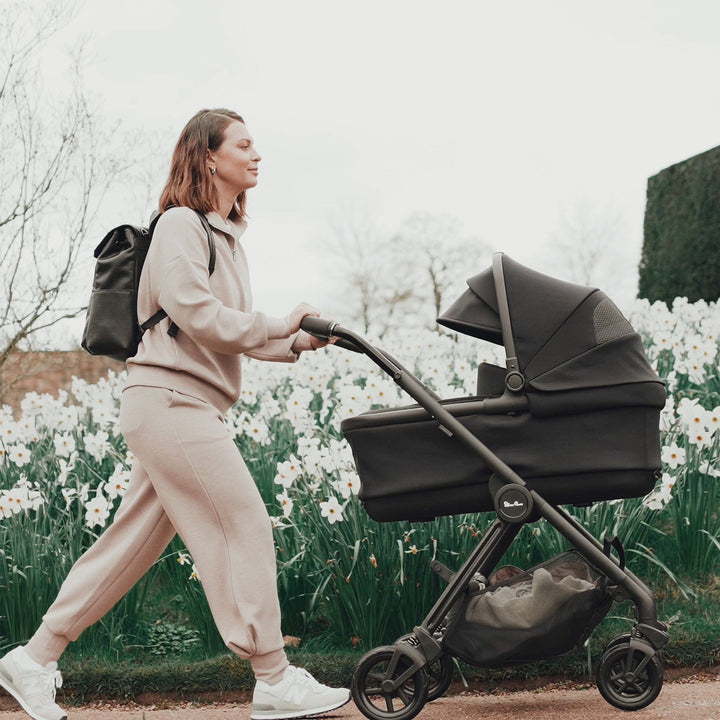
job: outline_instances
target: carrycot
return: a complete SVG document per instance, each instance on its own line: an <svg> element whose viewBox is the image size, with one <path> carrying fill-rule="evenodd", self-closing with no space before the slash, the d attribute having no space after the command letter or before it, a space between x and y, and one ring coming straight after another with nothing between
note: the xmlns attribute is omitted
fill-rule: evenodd
<svg viewBox="0 0 720 720"><path fill-rule="evenodd" d="M646 359L640 337L603 291L555 279L528 268L500 253L494 255L492 267L467 280L468 288L437 321L447 328L504 346L508 367L480 364L476 396L441 401L442 406L549 503L587 505L596 501L642 496L652 490L660 467L659 418L666 399L664 385ZM342 421L341 428L352 449L361 484L359 496L371 518L382 522L430 520L437 516L493 510L493 500L488 486L492 472L483 459L445 429L420 405L370 411Z"/></svg>

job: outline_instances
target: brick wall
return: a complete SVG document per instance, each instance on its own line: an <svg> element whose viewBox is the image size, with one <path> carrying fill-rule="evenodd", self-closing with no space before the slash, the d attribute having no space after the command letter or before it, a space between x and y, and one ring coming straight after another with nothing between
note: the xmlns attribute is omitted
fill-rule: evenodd
<svg viewBox="0 0 720 720"><path fill-rule="evenodd" d="M75 351L17 352L12 354L4 366L0 370L0 398L3 403L17 409L21 400L28 392L49 393L56 396L59 389L69 389L73 375L92 383L106 375L110 369L117 373L125 369L125 364L108 358L93 356L82 350Z"/></svg>

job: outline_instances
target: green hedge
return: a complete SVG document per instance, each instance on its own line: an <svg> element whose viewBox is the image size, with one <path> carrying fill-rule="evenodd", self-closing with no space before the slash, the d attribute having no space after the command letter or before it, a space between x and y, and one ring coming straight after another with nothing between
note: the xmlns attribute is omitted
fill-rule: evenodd
<svg viewBox="0 0 720 720"><path fill-rule="evenodd" d="M712 302L720 297L720 146L662 170L648 180L643 249L639 269L639 296L653 301L658 300L671 304L675 297L686 297L692 302L702 299Z"/></svg>

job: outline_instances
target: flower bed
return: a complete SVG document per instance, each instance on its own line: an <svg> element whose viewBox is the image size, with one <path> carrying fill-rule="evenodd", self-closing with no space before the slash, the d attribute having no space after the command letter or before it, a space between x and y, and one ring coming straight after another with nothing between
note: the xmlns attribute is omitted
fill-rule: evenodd
<svg viewBox="0 0 720 720"><path fill-rule="evenodd" d="M267 504L274 525L279 573L278 580L287 633L300 636L330 627L338 642L369 647L392 639L413 627L440 593L440 581L427 567L432 557L456 568L492 518L482 515L445 517L424 525L376 524L367 517L357 499L358 483L350 450L339 431L340 420L372 408L408 403L408 399L364 357L332 348L307 355L295 366L247 361L242 398L227 415L227 426L241 450ZM16 418L7 406L0 412L0 468L0 646L24 641L36 627L70 566L109 522L127 486L132 459L117 428L117 412L124 376L111 375L93 385L75 378L70 392L56 397L28 393ZM663 476L647 498L604 503L573 510L594 535L618 534L639 572L662 571L687 592L694 580L716 572L720 558L718 427L720 423L720 376L717 365L720 312L715 304L677 300L671 308L638 300L626 314L643 337L648 356L667 385L670 398L662 415ZM157 591L181 600L184 615L208 649L219 646L191 557L176 541L148 576L94 631L109 638L142 639L141 627L151 625L159 618L147 616L146 599ZM466 338L422 332L387 336L382 344L445 398L473 393L478 362L503 362L502 349ZM525 528L506 561L526 567L566 548L565 541L541 522Z"/></svg>

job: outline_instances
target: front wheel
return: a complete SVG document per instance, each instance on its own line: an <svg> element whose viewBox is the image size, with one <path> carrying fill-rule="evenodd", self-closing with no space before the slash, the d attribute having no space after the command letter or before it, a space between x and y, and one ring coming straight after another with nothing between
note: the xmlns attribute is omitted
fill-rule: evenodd
<svg viewBox="0 0 720 720"><path fill-rule="evenodd" d="M410 720L422 709L427 699L428 677L424 667L416 669L411 659L395 646L385 646L369 651L360 661L354 672L352 682L352 693L353 699L359 710L370 720Z"/></svg>
<svg viewBox="0 0 720 720"><path fill-rule="evenodd" d="M644 708L654 701L661 691L663 680L663 669L657 654L650 656L639 649L631 649L629 643L619 643L609 647L602 657L597 671L596 682L601 695L613 706L623 710L632 711Z"/></svg>
<svg viewBox="0 0 720 720"><path fill-rule="evenodd" d="M603 649L602 654L606 653L610 649L616 645L627 644L633 637L632 633L628 632L617 636L608 641L605 645Z"/></svg>

